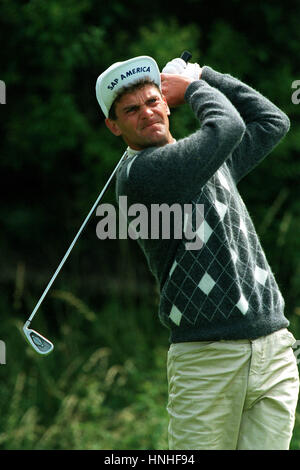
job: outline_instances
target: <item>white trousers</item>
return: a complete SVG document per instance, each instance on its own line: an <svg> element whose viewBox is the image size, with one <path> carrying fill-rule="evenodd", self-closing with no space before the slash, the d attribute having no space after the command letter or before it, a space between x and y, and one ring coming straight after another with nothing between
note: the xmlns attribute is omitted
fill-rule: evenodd
<svg viewBox="0 0 300 470"><path fill-rule="evenodd" d="M260 450L289 450L295 419L295 412L298 398L299 384L299 374L295 356L292 347L296 338L286 329L282 329L267 336L254 340L176 343L171 345L168 354L168 371L169 399L167 408L169 415L169 449L177 449L230 450L235 449Z"/></svg>

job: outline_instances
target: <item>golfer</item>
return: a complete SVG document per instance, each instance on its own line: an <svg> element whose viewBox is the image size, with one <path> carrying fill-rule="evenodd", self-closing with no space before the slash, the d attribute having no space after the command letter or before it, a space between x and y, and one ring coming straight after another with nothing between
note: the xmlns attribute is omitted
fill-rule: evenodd
<svg viewBox="0 0 300 470"><path fill-rule="evenodd" d="M127 156L117 174L116 196L128 196L128 205L138 203L150 209L153 204L204 205L204 219L199 227L194 227L201 242L201 248L187 250L185 238L137 239L160 288L159 318L170 331L170 347L168 353L168 377L169 449L237 449L288 449L293 431L299 384L298 370L292 347L295 339L288 329L289 323L284 314L284 301L263 250L246 207L237 189L238 183L266 157L289 130L289 118L261 94L232 76L218 72L208 66L189 64L178 58L168 63L161 74L155 61L146 55L115 63L99 76L96 85L96 94L108 128L115 136L121 136L128 147ZM183 139L175 140L169 127L170 108L179 106L187 102L199 122L199 130Z"/></svg>

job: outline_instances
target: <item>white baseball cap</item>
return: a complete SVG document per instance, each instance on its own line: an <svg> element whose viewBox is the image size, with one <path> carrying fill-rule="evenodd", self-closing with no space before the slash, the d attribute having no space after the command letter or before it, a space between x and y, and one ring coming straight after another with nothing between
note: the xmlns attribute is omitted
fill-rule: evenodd
<svg viewBox="0 0 300 470"><path fill-rule="evenodd" d="M109 111L111 106L118 94L119 90L125 86L130 85L139 80L147 77L161 88L161 81L159 68L155 60L148 56L139 56L134 58L133 58L126 61L114 63L98 77L96 84L96 96L100 106L105 116L108 117Z"/></svg>

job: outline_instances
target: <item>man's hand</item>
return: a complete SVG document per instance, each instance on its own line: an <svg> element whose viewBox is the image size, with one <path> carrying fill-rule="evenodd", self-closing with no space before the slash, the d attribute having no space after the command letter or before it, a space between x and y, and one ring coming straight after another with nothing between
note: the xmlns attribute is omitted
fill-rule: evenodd
<svg viewBox="0 0 300 470"><path fill-rule="evenodd" d="M198 63L186 63L183 59L179 58L176 58L169 62L168 62L162 70L162 73L169 74L173 74L182 75L193 79L194 80L198 80L201 78L202 70Z"/></svg>
<svg viewBox="0 0 300 470"><path fill-rule="evenodd" d="M170 74L162 73L161 78L162 92L167 101L168 105L170 108L178 106L185 102L184 97L187 88L194 80L194 79L186 76L174 74Z"/></svg>

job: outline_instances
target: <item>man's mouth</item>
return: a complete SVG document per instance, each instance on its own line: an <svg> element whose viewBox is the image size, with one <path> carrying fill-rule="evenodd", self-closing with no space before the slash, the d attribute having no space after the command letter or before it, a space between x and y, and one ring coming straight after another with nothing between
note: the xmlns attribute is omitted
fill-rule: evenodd
<svg viewBox="0 0 300 470"><path fill-rule="evenodd" d="M163 123L160 122L158 121L154 121L156 122L149 123L142 128L143 129L149 128L155 125L159 125Z"/></svg>

